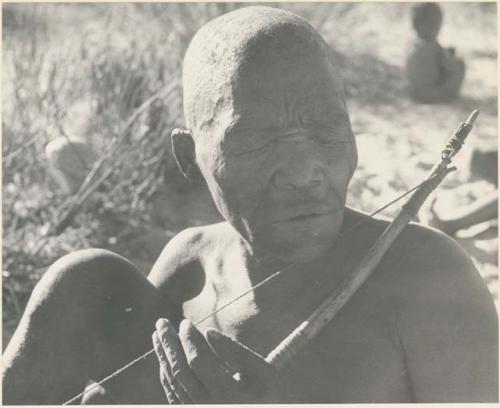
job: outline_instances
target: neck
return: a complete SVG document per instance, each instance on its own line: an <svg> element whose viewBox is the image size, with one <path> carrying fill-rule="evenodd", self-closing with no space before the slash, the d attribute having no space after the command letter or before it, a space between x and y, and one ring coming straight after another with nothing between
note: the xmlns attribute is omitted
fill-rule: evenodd
<svg viewBox="0 0 500 408"><path fill-rule="evenodd" d="M283 271L283 274L300 284L303 279L312 279L317 270L321 275L325 262L331 263L337 257L335 249L338 243L342 242L343 238L342 234L347 231L354 225L368 216L352 209L345 207L345 214L343 223L338 236L332 247L326 249L321 253L315 254L314 258L308 259L304 258L296 262L291 262L290 260L276 257L263 250L251 246L247 241L240 237L239 242L249 280L252 286L260 282L278 271Z"/></svg>
<svg viewBox="0 0 500 408"><path fill-rule="evenodd" d="M291 267L291 263L285 260L275 257L270 254L252 247L249 243L242 238L240 242L246 268L251 285L254 285L265 279L278 271L283 271Z"/></svg>

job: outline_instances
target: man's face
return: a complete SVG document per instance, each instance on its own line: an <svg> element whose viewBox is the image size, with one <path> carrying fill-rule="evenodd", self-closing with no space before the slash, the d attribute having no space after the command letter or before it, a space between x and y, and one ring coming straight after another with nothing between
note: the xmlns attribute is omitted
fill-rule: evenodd
<svg viewBox="0 0 500 408"><path fill-rule="evenodd" d="M218 110L216 117L201 127L195 140L197 161L220 212L249 243L256 252L291 262L306 261L320 255L331 247L341 226L347 188L353 166L351 126L331 63L323 57L316 60L303 61L278 58L274 61L261 61L257 58L240 69L234 81L230 95L226 95L224 108Z"/></svg>

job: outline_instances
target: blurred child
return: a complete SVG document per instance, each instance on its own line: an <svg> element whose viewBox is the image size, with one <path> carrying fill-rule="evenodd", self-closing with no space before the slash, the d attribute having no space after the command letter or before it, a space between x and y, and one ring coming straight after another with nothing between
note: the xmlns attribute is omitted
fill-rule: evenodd
<svg viewBox="0 0 500 408"><path fill-rule="evenodd" d="M417 37L414 41L407 59L406 68L409 85L409 93L411 98L420 103L434 103L447 102L457 97L464 78L465 68L464 61L456 56L454 48L444 48L438 43L437 38L443 19L440 7L435 3L422 3L415 5L412 9L412 21Z"/></svg>
<svg viewBox="0 0 500 408"><path fill-rule="evenodd" d="M45 148L45 155L50 173L60 188L65 194L70 195L77 191L85 179L97 157L97 155L91 146L89 142L81 139L67 139L64 137L58 137L50 142Z"/></svg>

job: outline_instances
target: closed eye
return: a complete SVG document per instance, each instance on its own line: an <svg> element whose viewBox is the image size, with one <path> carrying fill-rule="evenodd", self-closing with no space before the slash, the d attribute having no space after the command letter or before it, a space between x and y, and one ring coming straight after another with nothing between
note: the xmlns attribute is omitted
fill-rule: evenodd
<svg viewBox="0 0 500 408"><path fill-rule="evenodd" d="M347 144L348 142L344 140L339 140L338 137L334 136L335 137L325 138L318 138L320 143L327 146L342 146Z"/></svg>
<svg viewBox="0 0 500 408"><path fill-rule="evenodd" d="M319 143L323 146L330 147L342 147L349 143L346 139L345 135L340 134L336 134L329 132L331 133L325 133L317 135L316 139L318 143Z"/></svg>
<svg viewBox="0 0 500 408"><path fill-rule="evenodd" d="M267 143L259 146L250 147L242 149L235 151L229 152L229 155L234 157L238 157L246 155L257 154L262 153L269 149L271 143Z"/></svg>
<svg viewBox="0 0 500 408"><path fill-rule="evenodd" d="M343 121L332 124L321 123L315 122L309 123L310 134L313 135L314 139L322 145L330 147L341 146L350 143L350 128L349 123L343 120Z"/></svg>

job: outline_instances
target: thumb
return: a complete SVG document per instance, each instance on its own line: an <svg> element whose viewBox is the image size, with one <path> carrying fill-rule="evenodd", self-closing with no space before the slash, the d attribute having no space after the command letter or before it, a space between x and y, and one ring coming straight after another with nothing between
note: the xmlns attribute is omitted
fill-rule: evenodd
<svg viewBox="0 0 500 408"><path fill-rule="evenodd" d="M242 344L236 341L216 330L210 329L206 333L207 341L212 349L222 360L226 361L237 371L244 373L257 373L264 374L270 370L271 366L267 363L263 357L248 348Z"/></svg>

